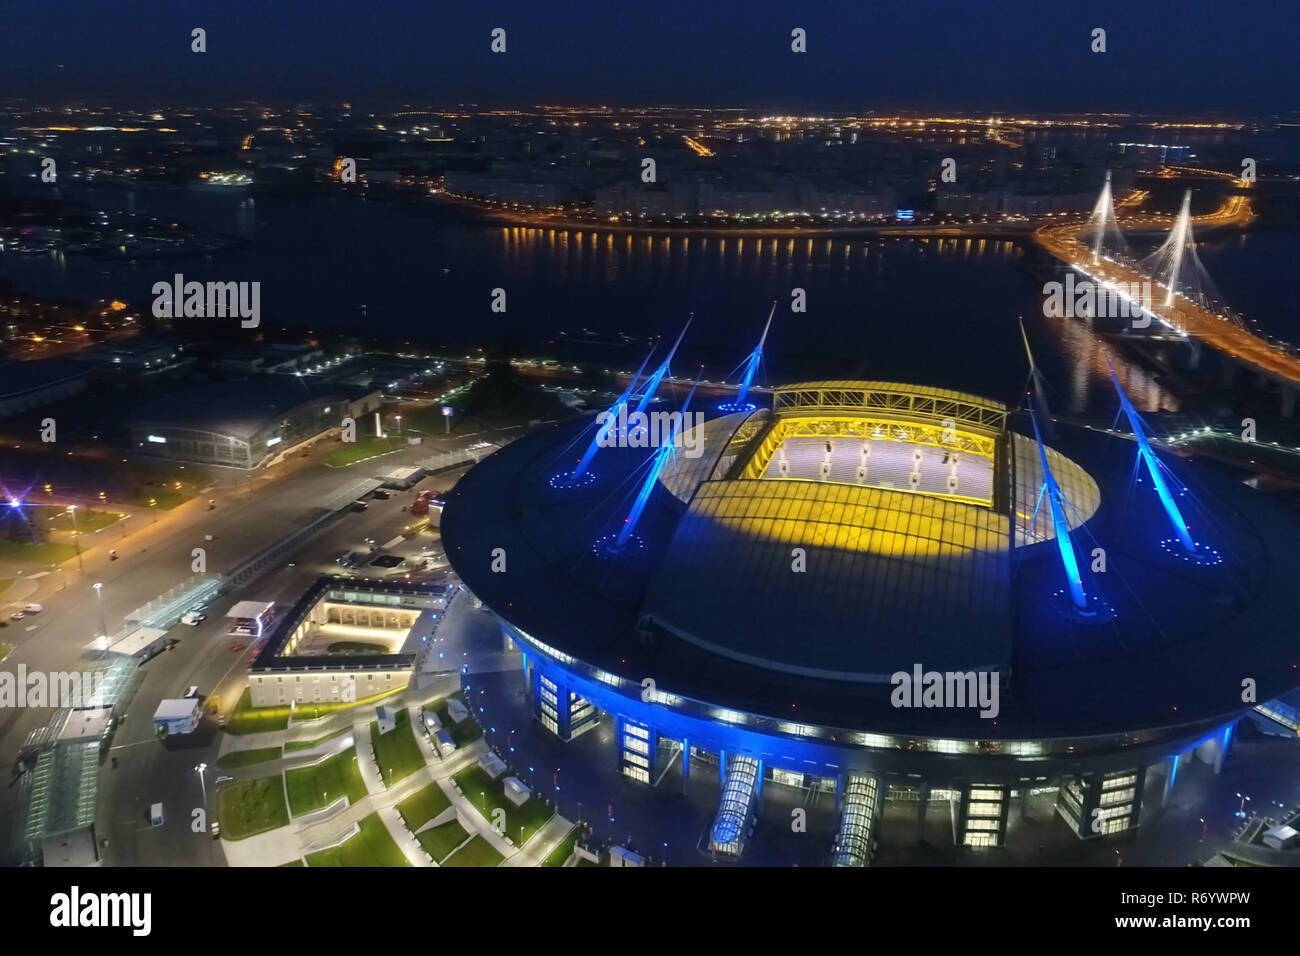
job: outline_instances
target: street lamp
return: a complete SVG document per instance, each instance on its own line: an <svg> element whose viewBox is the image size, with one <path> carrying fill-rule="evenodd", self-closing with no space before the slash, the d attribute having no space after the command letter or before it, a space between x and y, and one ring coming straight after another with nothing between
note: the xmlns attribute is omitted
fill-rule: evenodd
<svg viewBox="0 0 1300 956"><path fill-rule="evenodd" d="M79 544L79 536L77 526L76 515L77 505L69 505L66 510L71 514L73 526L74 544L78 558L79 572L84 578L84 564L81 551Z"/></svg>
<svg viewBox="0 0 1300 956"><path fill-rule="evenodd" d="M102 601L102 596L103 582L96 582L92 585L97 597L97 605L99 613L101 628L101 633L104 638L106 648L107 644L108 634Z"/></svg>
<svg viewBox="0 0 1300 956"><path fill-rule="evenodd" d="M194 768L199 776L203 798L203 802L205 809L207 802L206 795L205 772L207 768L206 762L201 762Z"/></svg>

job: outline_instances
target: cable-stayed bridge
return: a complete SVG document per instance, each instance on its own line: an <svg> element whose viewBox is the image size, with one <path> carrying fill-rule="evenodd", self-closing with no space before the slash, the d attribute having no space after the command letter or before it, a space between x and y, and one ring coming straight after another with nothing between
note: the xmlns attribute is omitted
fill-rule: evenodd
<svg viewBox="0 0 1300 956"><path fill-rule="evenodd" d="M1196 253L1194 228L1247 224L1253 217L1246 195L1231 194L1219 208L1203 216L1190 215L1190 190L1185 195L1179 214L1173 217L1140 214L1118 221L1108 175L1097 203L1086 222L1041 227L1033 233L1034 242L1076 272L1086 276L1107 293L1127 301L1135 328L1148 328L1195 340L1218 351L1233 365L1244 367L1280 385L1283 415L1292 415L1300 388L1300 356L1271 343L1252 329L1223 299ZM1169 229L1165 242L1147 257L1137 260L1121 232L1157 229ZM1136 289L1150 294L1134 296Z"/></svg>

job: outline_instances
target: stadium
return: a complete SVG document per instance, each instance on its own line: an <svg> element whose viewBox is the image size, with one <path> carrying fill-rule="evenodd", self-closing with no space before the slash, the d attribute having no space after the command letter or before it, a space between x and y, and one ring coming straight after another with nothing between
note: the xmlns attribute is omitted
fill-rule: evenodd
<svg viewBox="0 0 1300 956"><path fill-rule="evenodd" d="M840 823L831 858L842 866L866 862L883 801L892 793L919 792L921 818L933 791L951 794L954 842L967 846L1002 846L1012 799L1053 789L1057 814L1082 839L1137 827L1144 799L1167 800L1187 759L1221 767L1238 721L1299 684L1290 587L1300 569L1292 517L1223 469L1162 454L1116 380L1120 412L1113 427L1074 425L967 393L890 382L810 382L773 388L769 408L735 401L703 424L698 457L681 455L682 437L658 450L611 446L590 418L536 431L483 460L458 483L443 512L442 531L452 566L522 652L534 718L564 741L612 720L616 762L625 776L652 787L674 761L683 775L717 774L720 795L707 849L738 858L760 812L765 781L833 791Z"/></svg>

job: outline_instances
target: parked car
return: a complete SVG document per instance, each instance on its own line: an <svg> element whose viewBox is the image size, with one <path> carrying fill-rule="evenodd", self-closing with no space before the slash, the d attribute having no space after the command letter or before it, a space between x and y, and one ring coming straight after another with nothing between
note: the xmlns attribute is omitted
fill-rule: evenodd
<svg viewBox="0 0 1300 956"><path fill-rule="evenodd" d="M192 610L185 613L180 620L182 624L189 626L197 626L206 619L206 614Z"/></svg>
<svg viewBox="0 0 1300 956"><path fill-rule="evenodd" d="M10 620L15 621L19 621L23 620L27 616L24 612L20 610L15 612L10 615Z"/></svg>
<svg viewBox="0 0 1300 956"><path fill-rule="evenodd" d="M40 614L44 607L40 604L34 603L30 603L24 606L23 611L28 614Z"/></svg>
<svg viewBox="0 0 1300 956"><path fill-rule="evenodd" d="M234 780L233 776L227 775L221 775L216 778L215 783L216 785L220 785L224 783L232 782Z"/></svg>
<svg viewBox="0 0 1300 956"><path fill-rule="evenodd" d="M382 489L377 489L372 492L372 498L383 500L387 500L391 497L389 493Z"/></svg>

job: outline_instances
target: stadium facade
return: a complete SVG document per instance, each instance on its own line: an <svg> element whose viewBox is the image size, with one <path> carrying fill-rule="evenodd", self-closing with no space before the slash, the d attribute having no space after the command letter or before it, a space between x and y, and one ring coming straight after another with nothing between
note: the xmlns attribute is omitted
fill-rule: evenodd
<svg viewBox="0 0 1300 956"><path fill-rule="evenodd" d="M444 508L442 532L452 566L521 650L535 719L565 741L612 720L617 767L628 777L652 787L675 762L684 782L701 773L717 774L721 795L708 846L721 854L742 854L768 781L834 791L840 822L832 859L845 866L866 862L885 795L906 792L919 796L918 827L923 827L928 794L944 790L952 799L954 840L970 847L1003 845L1012 798L1053 789L1058 813L1082 839L1136 827L1144 797L1174 788L1179 765L1194 755L1220 769L1237 721L1256 704L1293 687L1295 654L1285 637L1293 607L1286 583L1295 575L1294 523L1264 495L1213 469L1156 455L1135 412L1129 429L1057 425L976 395L886 382L811 382L774 389L771 408L746 408L707 420L698 458L603 447L581 480L573 480L595 427L589 419L535 432L485 459L461 480Z"/></svg>

